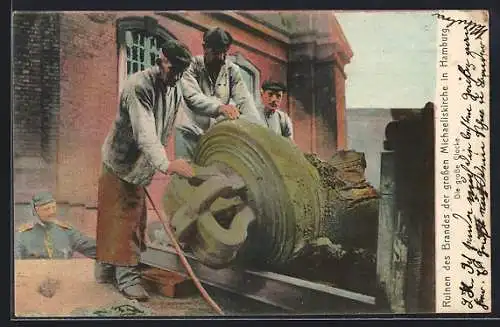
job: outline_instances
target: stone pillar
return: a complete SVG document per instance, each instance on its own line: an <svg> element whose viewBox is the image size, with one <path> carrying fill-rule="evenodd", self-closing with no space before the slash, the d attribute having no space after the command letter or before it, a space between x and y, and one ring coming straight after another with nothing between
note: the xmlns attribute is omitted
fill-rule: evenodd
<svg viewBox="0 0 500 327"><path fill-rule="evenodd" d="M315 123L317 127L317 133L316 144L317 152L322 158L327 159L331 157L336 152L337 136L337 118L336 107L335 84L335 62L329 58L327 60L316 58L315 65L314 93L315 97L315 103L314 103L316 115Z"/></svg>
<svg viewBox="0 0 500 327"><path fill-rule="evenodd" d="M346 149L345 88L345 78L344 67L349 61L352 53L347 43L342 37L342 32L332 15L311 14L310 26L291 36L289 82L292 108L295 100L294 123L301 138L307 138L307 147L304 140L299 145L305 152L315 152L323 159L329 159L337 150Z"/></svg>
<svg viewBox="0 0 500 327"><path fill-rule="evenodd" d="M305 142L300 145L304 151L317 153L320 157L327 159L336 153L339 133L343 133L341 139L345 142L345 128L338 124L345 124L344 113L345 107L341 112L342 122L338 122L338 108L337 98L344 99L344 89L343 85L337 88L337 81L339 73L338 60L334 55L335 47L330 43L318 42L323 36L315 32L295 38L291 47L289 71L290 75L289 88L289 95L294 104L294 123L301 138L307 138L308 145L304 148ZM341 80L344 81L343 72L340 71Z"/></svg>
<svg viewBox="0 0 500 327"><path fill-rule="evenodd" d="M346 150L347 146L347 135L346 110L346 106L345 83L346 77L344 72L343 63L338 63L334 69L335 91L335 109L337 118L336 122L337 132L337 150Z"/></svg>
<svg viewBox="0 0 500 327"><path fill-rule="evenodd" d="M389 294L391 292L389 288L393 281L392 264L393 258L392 258L394 238L394 232L393 234L396 213L395 212L395 202L396 190L394 168L395 162L394 158L395 156L393 151L385 151L381 153L381 164L380 191L379 214L378 231L376 271L377 277L381 290L381 294L388 298L393 299ZM392 303L389 303L392 310L393 308Z"/></svg>
<svg viewBox="0 0 500 327"><path fill-rule="evenodd" d="M295 138L297 143L302 150L306 152L316 152L316 127L314 123L316 115L315 107L314 80L315 47L314 38L311 34L308 38L301 40L297 39L295 44L291 44L290 51L288 91L290 102L293 103L294 110L293 114Z"/></svg>
<svg viewBox="0 0 500 327"><path fill-rule="evenodd" d="M433 118L429 111L432 105L426 105L426 109L414 112L409 111L398 114L399 118L387 125L384 149L381 159L381 183L380 190L382 197L380 203L377 260L377 278L383 294L394 312L432 312L434 297L433 283L434 279L434 199ZM392 117L396 116L395 110Z"/></svg>

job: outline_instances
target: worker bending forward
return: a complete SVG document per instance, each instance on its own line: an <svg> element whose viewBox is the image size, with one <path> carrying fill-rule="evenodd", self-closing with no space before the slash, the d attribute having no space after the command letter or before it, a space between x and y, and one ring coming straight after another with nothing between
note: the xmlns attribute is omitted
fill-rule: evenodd
<svg viewBox="0 0 500 327"><path fill-rule="evenodd" d="M162 47L155 66L131 75L125 83L121 92L117 116L102 148L103 165L98 185L97 252L96 279L100 283L115 282L118 289L128 298L140 300L147 300L149 296L141 284L138 266L141 251L145 250L144 238L147 209L145 199L145 186L149 185L157 170L165 174L173 173L187 177L193 177L193 170L189 163L183 160L168 161L164 146L171 131L182 99L182 94L178 82L193 57L187 47L176 41L169 39Z"/></svg>

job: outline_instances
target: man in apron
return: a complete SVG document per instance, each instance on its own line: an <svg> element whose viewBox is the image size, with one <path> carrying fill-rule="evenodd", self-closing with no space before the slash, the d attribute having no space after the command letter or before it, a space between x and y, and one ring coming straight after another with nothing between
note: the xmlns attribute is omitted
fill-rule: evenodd
<svg viewBox="0 0 500 327"><path fill-rule="evenodd" d="M191 54L186 46L174 40L170 40L163 44L156 65L132 75L126 81L120 95L118 114L102 147L103 165L98 187L97 252L96 281L103 283L116 281L117 289L130 299L146 300L150 297L140 283L140 273L138 266L141 251L145 250L144 237L147 209L145 198L145 187L150 184L155 173L159 171L165 174L176 174L186 177L193 177L193 169L186 160L168 160L164 149L183 97L178 82L191 61Z"/></svg>

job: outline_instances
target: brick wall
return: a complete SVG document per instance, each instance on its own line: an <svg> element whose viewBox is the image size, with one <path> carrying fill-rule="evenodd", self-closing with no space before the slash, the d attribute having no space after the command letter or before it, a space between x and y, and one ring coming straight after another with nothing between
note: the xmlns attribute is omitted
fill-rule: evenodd
<svg viewBox="0 0 500 327"><path fill-rule="evenodd" d="M55 183L55 166L57 147L59 104L59 18L58 14L26 13L16 13L13 17L13 117L14 167L15 198L16 202L25 202L29 200L33 193L42 189L53 190Z"/></svg>
<svg viewBox="0 0 500 327"><path fill-rule="evenodd" d="M59 131L57 196L59 201L94 206L97 194L97 182L99 174L101 158L100 149L106 135L116 114L118 94L118 69L115 18L115 14L65 13L61 16L60 28L61 32L61 93L60 97L61 107L61 117Z"/></svg>
<svg viewBox="0 0 500 327"><path fill-rule="evenodd" d="M16 144L15 153L19 156L42 156L50 162L54 159L57 130L57 117L59 106L59 20L57 14L34 14L20 13L14 15L13 23L14 37L14 130Z"/></svg>

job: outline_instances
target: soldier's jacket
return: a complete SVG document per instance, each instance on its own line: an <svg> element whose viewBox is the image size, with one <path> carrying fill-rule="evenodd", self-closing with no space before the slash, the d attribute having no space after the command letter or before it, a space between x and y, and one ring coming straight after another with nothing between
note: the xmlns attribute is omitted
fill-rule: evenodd
<svg viewBox="0 0 500 327"><path fill-rule="evenodd" d="M58 221L49 221L42 224L35 222L22 225L18 230L15 237L15 259L67 259L72 258L74 252L78 252L90 258L95 258L96 254L96 244L95 240L83 234L68 224Z"/></svg>

